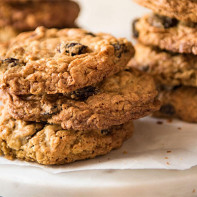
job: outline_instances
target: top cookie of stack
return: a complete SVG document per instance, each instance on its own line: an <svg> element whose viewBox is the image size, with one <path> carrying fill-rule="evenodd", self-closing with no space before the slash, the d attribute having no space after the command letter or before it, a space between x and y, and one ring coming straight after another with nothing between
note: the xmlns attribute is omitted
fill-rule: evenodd
<svg viewBox="0 0 197 197"><path fill-rule="evenodd" d="M151 9L156 13L150 14L134 21L133 28L134 37L138 39L138 43L136 46L136 51L135 58L131 61L131 65L141 69L153 75L157 83L161 88L160 97L163 103L161 108L157 115L167 117L177 117L186 121L193 122L197 122L197 63L196 65L197 57L197 24L196 26L197 18L197 1L189 0L164 0L160 1L154 0L134 0L139 4Z"/></svg>
<svg viewBox="0 0 197 197"><path fill-rule="evenodd" d="M25 31L30 31L34 30L37 26L44 26L48 28L58 28L75 27L75 21L79 13L80 9L77 3L68 0L64 1L40 0L7 0L5 1L1 0L0 3L0 41L3 42L7 41L11 38L16 36L19 33Z"/></svg>
<svg viewBox="0 0 197 197"><path fill-rule="evenodd" d="M18 36L7 46L7 50L3 50L6 54L1 54L3 59L0 63L1 65L0 80L2 89L6 89L10 93L18 95L25 94L45 94L68 93L84 87L98 83L108 76L112 75L125 68L125 66L134 53L134 50L130 42L125 39L118 39L108 34L94 34L81 29L64 29L60 30L56 29L47 29L43 27L39 27L35 31L22 33Z"/></svg>

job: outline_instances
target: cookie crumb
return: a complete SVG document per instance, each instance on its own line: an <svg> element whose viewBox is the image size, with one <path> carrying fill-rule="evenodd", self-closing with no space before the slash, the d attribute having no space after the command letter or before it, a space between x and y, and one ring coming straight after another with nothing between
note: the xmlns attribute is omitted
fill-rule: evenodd
<svg viewBox="0 0 197 197"><path fill-rule="evenodd" d="M168 157L165 157L165 159L168 159Z"/></svg>
<svg viewBox="0 0 197 197"><path fill-rule="evenodd" d="M165 152L170 153L173 152L169 150Z"/></svg>
<svg viewBox="0 0 197 197"><path fill-rule="evenodd" d="M176 129L180 130L183 128L179 127Z"/></svg>
<svg viewBox="0 0 197 197"><path fill-rule="evenodd" d="M123 151L123 154L128 154L128 152L127 151Z"/></svg>
<svg viewBox="0 0 197 197"><path fill-rule="evenodd" d="M165 163L168 165L170 165L170 163L168 162Z"/></svg>
<svg viewBox="0 0 197 197"><path fill-rule="evenodd" d="M195 193L196 191L197 190L193 189L192 193Z"/></svg>

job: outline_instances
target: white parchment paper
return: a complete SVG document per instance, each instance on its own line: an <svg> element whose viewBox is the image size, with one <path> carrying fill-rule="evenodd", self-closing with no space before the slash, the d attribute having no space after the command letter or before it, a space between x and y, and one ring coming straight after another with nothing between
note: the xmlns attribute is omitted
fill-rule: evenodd
<svg viewBox="0 0 197 197"><path fill-rule="evenodd" d="M135 128L134 136L123 144L122 148L113 151L107 155L98 157L94 159L87 160L61 166L54 166L56 167L37 165L39 164L25 162L21 161L9 161L0 156L0 164L27 166L32 166L44 169L52 173L59 173L72 171L87 170L112 169L172 169L183 170L191 168L193 166L197 165L197 124L192 124L186 123L176 120L170 122L167 120L161 120L148 117L134 122Z"/></svg>

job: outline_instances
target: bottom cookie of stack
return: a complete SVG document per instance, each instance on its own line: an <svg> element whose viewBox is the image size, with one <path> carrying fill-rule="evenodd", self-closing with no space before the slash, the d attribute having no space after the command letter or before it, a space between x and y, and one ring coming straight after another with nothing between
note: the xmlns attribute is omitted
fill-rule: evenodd
<svg viewBox="0 0 197 197"><path fill-rule="evenodd" d="M197 88L191 87L181 86L179 87L170 89L164 89L160 91L159 98L161 100L162 104L160 110L154 113L154 116L158 117L171 118L178 118L188 122L197 122Z"/></svg>
<svg viewBox="0 0 197 197"><path fill-rule="evenodd" d="M60 125L55 125L42 122L41 123L29 122L20 120L16 120L11 117L5 108L1 107L0 112L0 154L5 156L6 158L11 159L17 158L21 160L34 161L46 165L61 164L70 163L75 161L84 159L93 158L97 156L106 154L112 150L120 147L125 140L129 138L132 134L133 130L133 125L131 121L125 124L118 126L113 126L107 130L98 130L82 131L66 130L62 129Z"/></svg>

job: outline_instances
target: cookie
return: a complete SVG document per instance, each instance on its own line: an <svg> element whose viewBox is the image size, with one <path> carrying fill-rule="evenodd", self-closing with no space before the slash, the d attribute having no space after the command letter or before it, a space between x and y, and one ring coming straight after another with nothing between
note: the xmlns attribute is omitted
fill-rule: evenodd
<svg viewBox="0 0 197 197"><path fill-rule="evenodd" d="M135 22L133 26L134 26L134 36L136 36L140 42L146 45L154 46L167 50L174 52L183 53L192 53L196 55L197 55L197 33L196 29L197 27L195 23L188 23L177 21L176 19L170 18L167 17L154 14L155 15L147 15L136 21Z"/></svg>
<svg viewBox="0 0 197 197"><path fill-rule="evenodd" d="M12 119L6 111L1 109L0 116L0 154L5 156L6 158L11 159L17 158L21 160L32 161L38 162L40 164L49 165L70 163L79 160L93 158L97 156L107 154L113 149L119 148L125 140L129 138L133 131L133 126L132 122L129 122L124 125L115 126L107 130L78 131L68 130L63 130L60 125L55 125L43 123L39 123L27 122L20 120L16 120Z"/></svg>
<svg viewBox="0 0 197 197"><path fill-rule="evenodd" d="M0 2L0 27L11 26L16 29L20 31L29 31L34 29L39 26L44 26L48 28L58 28L73 27L73 26L78 15L80 10L78 4L72 1L36 1L28 1L27 3L21 2L13 1L8 3Z"/></svg>
<svg viewBox="0 0 197 197"><path fill-rule="evenodd" d="M179 20L184 21L197 22L197 1L193 0L151 0L133 0L136 2L141 5L146 7L152 10L156 13L159 14L173 18L175 18Z"/></svg>
<svg viewBox="0 0 197 197"><path fill-rule="evenodd" d="M183 54L173 53L169 51L162 50L158 48L149 46L141 45L143 44L138 43L135 47L135 57L130 61L129 65L133 67L135 67L152 75L156 82L164 85L171 86L180 86L178 85L192 86L197 87L197 56L190 54Z"/></svg>
<svg viewBox="0 0 197 197"><path fill-rule="evenodd" d="M162 105L159 111L154 113L154 116L160 117L171 118L178 118L188 122L197 122L197 88L191 87L182 86L180 87L174 88L165 90L165 89L160 92L159 98L161 101Z"/></svg>
<svg viewBox="0 0 197 197"><path fill-rule="evenodd" d="M0 27L0 42L7 42L9 41L13 38L17 36L20 32L13 28L14 27L8 26L4 26L6 27Z"/></svg>
<svg viewBox="0 0 197 197"><path fill-rule="evenodd" d="M137 119L147 115L159 109L159 104L156 98L157 96L157 91L153 79L148 75L134 69L123 71L113 76L107 78L96 86L90 86L80 89L69 94L41 95L19 95L19 96L8 94L4 94L4 103L7 104L7 108L10 114L16 119L30 121L46 121L52 124L61 124L62 128L67 129L82 130L103 129L107 129L114 125L122 124L132 119Z"/></svg>
<svg viewBox="0 0 197 197"><path fill-rule="evenodd" d="M60 30L54 29L47 29L43 27L39 27L33 32L23 33L16 37L9 47L4 59L0 61L0 83L2 89L6 89L11 93L18 95L23 94L51 94L71 92L80 88L86 87L101 81L105 78L122 70L123 70L130 59L134 54L134 48L130 42L123 38L118 39L108 34L100 33L96 34L80 29L64 29Z"/></svg>

